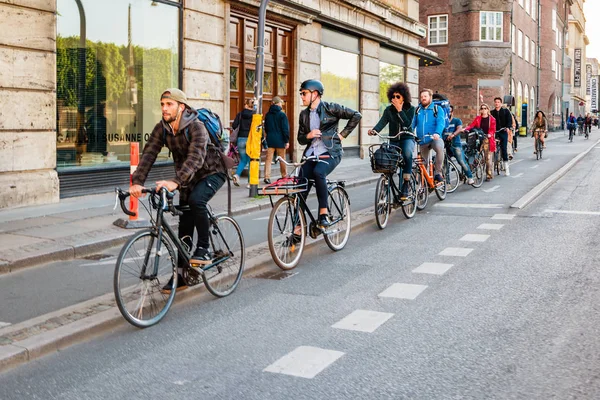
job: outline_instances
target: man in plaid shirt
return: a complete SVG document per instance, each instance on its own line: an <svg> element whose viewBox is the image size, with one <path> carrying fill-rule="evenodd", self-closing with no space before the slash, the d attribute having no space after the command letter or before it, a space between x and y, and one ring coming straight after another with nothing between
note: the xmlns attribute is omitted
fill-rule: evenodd
<svg viewBox="0 0 600 400"><path fill-rule="evenodd" d="M172 153L175 167L175 177L170 180L162 180L155 183L158 190L163 187L170 191L180 189L180 205L189 205L191 209L180 216L179 229L179 236L191 249L194 226L199 234L196 249L190 260L191 265L207 265L213 263L209 250L209 221L207 204L224 183L226 178L226 169L221 158L219 146L211 138L204 124L198 120L198 112L188 105L187 97L183 91L172 87L164 91L161 96L162 120L156 124L144 148L140 162L132 177L132 184L129 191L132 196L138 197L143 196L142 191L145 180L162 147L166 145ZM181 276L183 265L178 265L178 291L187 288L184 280ZM171 292L172 280L163 288L163 292Z"/></svg>

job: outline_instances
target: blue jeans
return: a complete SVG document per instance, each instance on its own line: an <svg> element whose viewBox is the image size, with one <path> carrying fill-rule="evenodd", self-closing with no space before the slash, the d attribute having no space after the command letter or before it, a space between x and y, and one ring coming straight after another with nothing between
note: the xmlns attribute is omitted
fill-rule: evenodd
<svg viewBox="0 0 600 400"><path fill-rule="evenodd" d="M328 193L327 186L327 181L326 177L334 170L341 160L341 158L331 157L330 158L317 161L311 160L305 163L300 170L299 177L310 179L313 179L315 186L318 200L319 208L327 208ZM303 196L307 196L311 189L312 185L310 182L307 189Z"/></svg>
<svg viewBox="0 0 600 400"><path fill-rule="evenodd" d="M415 147L415 143L414 139L410 138L406 138L399 141L391 141L390 144L397 146L401 149L404 164L402 170L403 178L406 180L410 179L410 176L412 172L413 159L413 155Z"/></svg>
<svg viewBox="0 0 600 400"><path fill-rule="evenodd" d="M469 166L466 162L466 159L463 150L462 145L456 146L453 143L451 146L452 152L458 163L461 167L463 171L463 173L468 177L466 178L472 179L472 171L471 171Z"/></svg>
<svg viewBox="0 0 600 400"><path fill-rule="evenodd" d="M500 139L501 155L503 161L508 161L508 153L507 149L508 143L508 133L504 130L496 133L496 138Z"/></svg>
<svg viewBox="0 0 600 400"><path fill-rule="evenodd" d="M249 164L251 158L247 155L246 150L246 146L248 138L246 137L241 137L237 139L237 145L240 156L240 160L238 166L236 170L236 175L240 176L242 173L245 167Z"/></svg>

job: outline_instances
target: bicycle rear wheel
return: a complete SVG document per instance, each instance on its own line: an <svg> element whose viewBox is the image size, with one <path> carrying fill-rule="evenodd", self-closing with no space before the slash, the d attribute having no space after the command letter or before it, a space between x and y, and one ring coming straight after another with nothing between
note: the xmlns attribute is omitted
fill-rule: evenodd
<svg viewBox="0 0 600 400"><path fill-rule="evenodd" d="M485 171L485 167L482 154L479 150L473 157L473 162L470 164L473 175L474 180L473 187L477 188L481 187L484 180Z"/></svg>
<svg viewBox="0 0 600 400"><path fill-rule="evenodd" d="M156 247L158 236L151 229L145 229L137 233L128 240L121 250L116 262L113 280L113 286L116 303L123 317L130 323L139 328L149 327L157 323L165 316L172 304L177 290L170 290L170 293L163 293L163 287L173 278L172 287L177 288L177 266L175 253L171 244L166 236L162 236L160 252ZM153 272L157 264L157 273Z"/></svg>
<svg viewBox="0 0 600 400"><path fill-rule="evenodd" d="M332 221L339 221L327 229L324 233L324 237L325 241L331 250L338 251L344 248L348 240L351 229L351 215L350 202L348 196L344 190L337 186L335 186L329 190L328 203L329 214Z"/></svg>
<svg viewBox="0 0 600 400"><path fill-rule="evenodd" d="M377 225L380 229L385 229L388 222L391 209L390 192L390 184L387 175L382 174L379 179L376 185L375 196L375 217Z"/></svg>
<svg viewBox="0 0 600 400"><path fill-rule="evenodd" d="M294 198L283 197L277 201L272 210L269 218L268 227L268 238L269 250L274 261L283 270L291 270L297 266L303 253L306 239L306 225L304 213L294 204L300 199ZM294 233L294 230L299 230L301 233Z"/></svg>
<svg viewBox="0 0 600 400"><path fill-rule="evenodd" d="M444 164L446 187L447 192L450 193L454 192L457 188L459 184L460 180L460 175L456 164L447 157L445 158Z"/></svg>
<svg viewBox="0 0 600 400"><path fill-rule="evenodd" d="M416 182L413 174L408 181L409 187L409 198L402 203L402 211L406 218L409 219L413 217L416 213L417 207L416 202L417 204L417 193Z"/></svg>
<svg viewBox="0 0 600 400"><path fill-rule="evenodd" d="M421 171L418 165L413 171L413 176L415 181L416 201L416 205L418 210L423 210L427 206L429 195L429 190Z"/></svg>
<svg viewBox="0 0 600 400"><path fill-rule="evenodd" d="M211 234L210 239L210 252L213 258L213 262L210 266L203 267L204 273L202 277L207 290L216 297L224 297L232 293L238 285L242 277L245 263L245 245L241 229L237 223L233 218L226 216L218 216L211 224L210 230Z"/></svg>

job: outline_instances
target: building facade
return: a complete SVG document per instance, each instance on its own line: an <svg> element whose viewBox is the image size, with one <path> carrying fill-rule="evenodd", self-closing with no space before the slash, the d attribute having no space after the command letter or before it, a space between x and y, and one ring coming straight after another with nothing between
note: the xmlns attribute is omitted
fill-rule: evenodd
<svg viewBox="0 0 600 400"><path fill-rule="evenodd" d="M598 92L600 83L599 77L600 71L600 65L597 59L593 58L588 58L586 68L586 82L587 102L589 105L589 110L593 115L598 115L599 103L600 100Z"/></svg>
<svg viewBox="0 0 600 400"><path fill-rule="evenodd" d="M0 163L0 183L7 189L0 194L0 208L54 202L63 197L102 191L128 183L131 143L139 143L141 150L155 124L160 120L159 95L167 87L181 87L194 107L211 107L227 126L254 90L259 0L103 0L0 0L0 103L0 145L4 151ZM292 129L290 157L297 156L300 150L294 143L298 117L301 107L297 93L301 82L310 78L322 79L326 88L324 99L338 102L360 110L364 117L359 128L343 143L348 154L362 155L372 139L366 133L377 121L382 104L382 94L389 82L406 81L416 94L419 82L419 63L440 62L435 53L418 45L426 30L419 20L419 2L415 0L373 0L365 2L329 0L290 0L285 2L271 1L268 8L265 37L264 112L273 96L283 97ZM151 177L171 176L173 167L166 150L159 155Z"/></svg>
<svg viewBox="0 0 600 400"><path fill-rule="evenodd" d="M567 16L568 26L568 31L566 55L569 59L570 63L570 67L565 70L565 93L564 106L569 112L573 112L576 116L580 115L585 115L587 106L586 91L586 46L590 43L585 33L585 25L586 21L583 11L583 6L584 0L572 0L572 4L569 8Z"/></svg>

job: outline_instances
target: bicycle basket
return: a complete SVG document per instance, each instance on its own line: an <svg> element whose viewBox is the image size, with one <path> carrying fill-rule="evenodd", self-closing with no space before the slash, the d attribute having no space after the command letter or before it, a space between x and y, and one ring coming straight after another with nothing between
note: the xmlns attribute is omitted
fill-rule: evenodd
<svg viewBox="0 0 600 400"><path fill-rule="evenodd" d="M394 173L402 163L403 161L401 150L399 147L386 143L381 144L377 144L369 146L369 154L372 170L375 173Z"/></svg>
<svg viewBox="0 0 600 400"><path fill-rule="evenodd" d="M306 178L290 177L284 177L286 178L281 178L274 182L266 186L262 190L262 195L286 195L303 192L307 190L308 186L308 181Z"/></svg>
<svg viewBox="0 0 600 400"><path fill-rule="evenodd" d="M478 129L474 129L468 133L467 140L467 150L469 154L472 154L479 150L483 142L485 134L482 130Z"/></svg>

